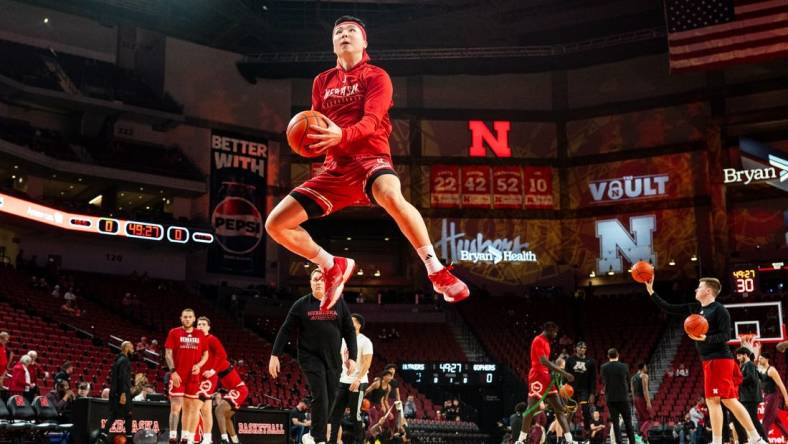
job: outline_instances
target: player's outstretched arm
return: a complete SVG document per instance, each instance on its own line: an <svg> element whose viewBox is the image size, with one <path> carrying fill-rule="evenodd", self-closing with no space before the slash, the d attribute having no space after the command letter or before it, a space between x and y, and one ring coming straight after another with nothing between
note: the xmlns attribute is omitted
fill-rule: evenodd
<svg viewBox="0 0 788 444"><path fill-rule="evenodd" d="M645 285L646 289L652 300L658 307L667 313L677 315L688 315L693 313L698 304L673 304L669 303L660 297L653 288L655 277L654 275L651 280L646 282Z"/></svg>

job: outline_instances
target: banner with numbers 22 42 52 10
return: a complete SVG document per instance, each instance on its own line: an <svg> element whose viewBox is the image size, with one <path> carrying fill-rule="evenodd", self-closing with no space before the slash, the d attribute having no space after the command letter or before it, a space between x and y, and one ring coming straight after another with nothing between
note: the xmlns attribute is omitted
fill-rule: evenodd
<svg viewBox="0 0 788 444"><path fill-rule="evenodd" d="M268 140L214 130L211 135L211 157L210 202L209 214L217 241L211 246L208 257L208 272L217 273L264 277L265 273L265 243L264 223L267 212L266 208Z"/></svg>

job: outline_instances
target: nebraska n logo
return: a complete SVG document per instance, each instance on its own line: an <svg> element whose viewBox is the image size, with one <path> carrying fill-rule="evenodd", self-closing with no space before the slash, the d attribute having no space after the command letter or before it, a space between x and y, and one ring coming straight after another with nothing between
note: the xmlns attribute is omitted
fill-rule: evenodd
<svg viewBox="0 0 788 444"><path fill-rule="evenodd" d="M617 219L596 221L596 236L599 240L600 248L600 255L597 261L597 273L604 273L611 271L619 273L624 270L620 253L624 255L631 264L641 260L656 263L656 256L653 250L653 233L656 228L656 218L654 215L630 217L630 230L626 229Z"/></svg>
<svg viewBox="0 0 788 444"><path fill-rule="evenodd" d="M508 133L510 129L510 122L506 121L494 121L493 124L496 134L492 133L483 121L470 120L468 125L472 138L472 144L469 149L469 155L472 157L486 157L486 150L484 144L485 141L497 157L501 157L508 158L512 156L510 147L508 143Z"/></svg>

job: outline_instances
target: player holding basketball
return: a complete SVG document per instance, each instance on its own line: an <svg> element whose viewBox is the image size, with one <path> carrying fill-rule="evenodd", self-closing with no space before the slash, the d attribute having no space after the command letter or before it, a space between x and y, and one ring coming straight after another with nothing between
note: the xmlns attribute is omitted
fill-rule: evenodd
<svg viewBox="0 0 788 444"><path fill-rule="evenodd" d="M550 406L556 415L556 419L564 432L564 437L567 444L573 443L572 437L564 406L559 396L557 387L553 384L550 373L551 370L558 373L568 382L574 382L574 376L549 360L550 352L550 341L556 339L558 332L558 325L549 321L544 324L542 333L536 336L532 342L530 351L531 365L528 377L529 384L528 407L524 416L521 429L516 444L526 443L528 433L531 429L532 419L539 412L535 406L543 400Z"/></svg>
<svg viewBox="0 0 788 444"><path fill-rule="evenodd" d="M320 309L329 310L340 296L345 283L352 274L355 264L352 259L333 256L320 247L300 225L309 219L326 216L358 202L379 204L393 218L425 264L433 289L450 302L457 302L470 296L468 287L439 262L430 240L424 220L418 212L402 195L400 182L393 167L388 140L392 127L388 113L393 104L393 89L391 80L384 70L369 63L365 25L360 19L344 15L336 21L332 32L333 50L337 57L337 66L321 73L313 80L312 109L327 116L327 128L312 126L314 143L311 148L318 151L325 150L324 172L297 187L274 208L266 220L266 231L278 244L316 264L325 273L326 295Z"/></svg>
<svg viewBox="0 0 788 444"><path fill-rule="evenodd" d="M183 410L181 442L192 444L199 417L199 404L198 395L200 380L200 369L209 359L203 332L194 328L195 314L192 309L187 308L182 311L181 318L182 327L177 327L170 330L165 343L165 359L170 372L169 389L169 394L171 406L169 421L169 444L177 444L177 434L179 415Z"/></svg>
<svg viewBox="0 0 788 444"><path fill-rule="evenodd" d="M212 397L218 388L219 372L230 366L227 360L227 354L222 344L216 336L210 334L210 319L204 316L200 316L197 321L197 329L203 332L205 336L206 348L209 356L208 360L202 368L201 380L197 394L197 399L204 432L201 444L211 444L212 440L211 432L213 428L212 401Z"/></svg>
<svg viewBox="0 0 788 444"><path fill-rule="evenodd" d="M654 303L667 313L678 315L700 314L707 320L709 327L707 334L699 336L689 336L694 340L703 363L705 400L708 406L712 431L712 444L722 444L723 411L722 403L728 408L747 432L749 443L766 444L757 431L745 408L738 400L737 387L742 380L742 376L736 364L727 342L731 339L731 321L729 311L715 299L722 289L719 279L706 277L700 279L695 294L696 303L684 304L670 304L657 295L653 288L654 278L644 284Z"/></svg>

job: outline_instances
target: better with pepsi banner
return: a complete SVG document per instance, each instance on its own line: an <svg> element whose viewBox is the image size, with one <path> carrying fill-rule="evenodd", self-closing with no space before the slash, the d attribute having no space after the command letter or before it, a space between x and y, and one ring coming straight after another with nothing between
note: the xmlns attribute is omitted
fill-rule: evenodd
<svg viewBox="0 0 788 444"><path fill-rule="evenodd" d="M218 273L260 277L265 275L265 244L264 222L266 215L268 140L221 131L213 130L210 139L211 161L210 194L210 216L216 239L208 254L208 272Z"/></svg>

